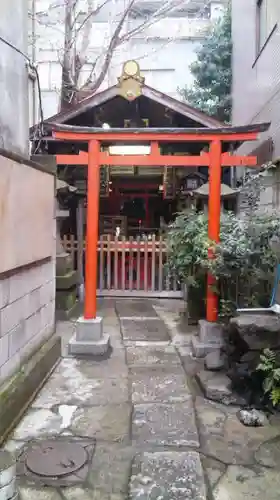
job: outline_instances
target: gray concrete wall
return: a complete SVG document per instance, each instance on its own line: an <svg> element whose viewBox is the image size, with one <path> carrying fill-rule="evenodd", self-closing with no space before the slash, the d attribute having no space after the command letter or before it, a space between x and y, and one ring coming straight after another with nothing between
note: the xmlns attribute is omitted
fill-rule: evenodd
<svg viewBox="0 0 280 500"><path fill-rule="evenodd" d="M1 98L0 115L0 147L27 155L29 150L28 141L28 128L29 124L28 111L28 73L24 57L11 48L6 45L0 39L0 94ZM19 49L26 54L28 49L28 7L27 0L1 0L0 11L0 35Z"/></svg>
<svg viewBox="0 0 280 500"><path fill-rule="evenodd" d="M47 231L41 235L45 242L48 249L47 257L41 260L35 259L32 250L32 245L29 246L29 264L0 273L0 384L8 377L18 370L35 349L40 347L45 340L53 334L55 327L55 268L56 246L55 191L55 176L25 163L19 163L20 169L31 170L37 178L35 185L40 186L40 178L45 179L45 189L48 195L44 205L48 212L52 211L52 216L47 223ZM24 217L21 222L21 226L30 226L28 239L35 242L40 236L33 221L33 215L38 209L38 199L32 196L33 189L30 183L30 190L25 185L25 194L34 203L30 207L29 217ZM0 244L0 260L5 260L5 253L8 249L3 236ZM7 212L8 197L1 196L1 189L3 180L0 175L0 197L3 201L2 206L2 212ZM10 160L0 155L0 165ZM10 224L15 224L11 217Z"/></svg>

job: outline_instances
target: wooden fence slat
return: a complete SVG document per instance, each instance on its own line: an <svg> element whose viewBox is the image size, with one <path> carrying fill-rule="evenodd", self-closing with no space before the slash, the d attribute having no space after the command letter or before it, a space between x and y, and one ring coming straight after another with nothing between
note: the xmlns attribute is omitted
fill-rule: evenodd
<svg viewBox="0 0 280 500"><path fill-rule="evenodd" d="M99 249L100 248L99 254L100 258L99 257L100 265L100 277L99 275L100 290L103 290L104 288L104 272L105 268L104 263L104 242L102 238L101 237Z"/></svg>
<svg viewBox="0 0 280 500"><path fill-rule="evenodd" d="M131 290L132 292L133 286L133 267L134 255L132 246L134 241L133 242L133 237L130 237L129 240L130 245L129 252L129 263L128 261L129 269L129 290Z"/></svg>
<svg viewBox="0 0 280 500"><path fill-rule="evenodd" d="M137 270L136 268L137 276L137 282L136 286L137 290L140 290L140 281L141 265L140 240L140 236L138 236L136 242L137 240L137 257L136 255L137 263Z"/></svg>
<svg viewBox="0 0 280 500"><path fill-rule="evenodd" d="M170 279L170 275L169 270L166 275L165 283L165 287L166 291L170 291L171 280Z"/></svg>
<svg viewBox="0 0 280 500"><path fill-rule="evenodd" d="M107 235L107 289L110 290L111 288L111 237L110 235L111 234Z"/></svg>
<svg viewBox="0 0 280 500"><path fill-rule="evenodd" d="M114 289L117 290L118 288L118 268L119 270L118 263L118 254L119 256L118 249L118 238L119 237L115 236L115 240L114 242L115 246L114 257Z"/></svg>
<svg viewBox="0 0 280 500"><path fill-rule="evenodd" d="M156 249L157 251L156 244L156 236L154 233L152 236L152 256L151 275L151 290L154 291L156 290L155 284L156 272Z"/></svg>
<svg viewBox="0 0 280 500"><path fill-rule="evenodd" d="M125 266L125 262L126 256L125 245L126 239L123 235L122 240L122 245L121 262L121 276L122 278L121 283L123 292L126 289L125 284L125 270L126 272Z"/></svg>
<svg viewBox="0 0 280 500"><path fill-rule="evenodd" d="M75 264L75 239L73 234L71 234L70 239L70 248L72 263L73 268Z"/></svg>
<svg viewBox="0 0 280 500"><path fill-rule="evenodd" d="M148 243L147 238L144 243L144 291L148 291L148 255L149 257Z"/></svg>
<svg viewBox="0 0 280 500"><path fill-rule="evenodd" d="M172 291L177 291L177 281L176 276L173 276L173 282Z"/></svg>
<svg viewBox="0 0 280 500"><path fill-rule="evenodd" d="M163 246L163 238L161 234L159 241L159 277L158 290L161 291L163 290L163 252L162 254Z"/></svg>

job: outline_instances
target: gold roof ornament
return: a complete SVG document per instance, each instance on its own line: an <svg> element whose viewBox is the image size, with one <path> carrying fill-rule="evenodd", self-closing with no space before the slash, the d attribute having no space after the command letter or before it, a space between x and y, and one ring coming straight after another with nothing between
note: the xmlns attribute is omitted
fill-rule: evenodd
<svg viewBox="0 0 280 500"><path fill-rule="evenodd" d="M141 76L139 64L134 60L130 60L123 63L122 75L118 78L118 82L119 94L124 98L130 101L132 101L137 98L142 94L142 87L144 83L145 79Z"/></svg>

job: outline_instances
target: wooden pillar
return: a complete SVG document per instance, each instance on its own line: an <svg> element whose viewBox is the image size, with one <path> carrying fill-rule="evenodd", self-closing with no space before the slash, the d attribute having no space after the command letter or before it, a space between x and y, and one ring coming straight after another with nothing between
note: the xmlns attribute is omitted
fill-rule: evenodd
<svg viewBox="0 0 280 500"><path fill-rule="evenodd" d="M100 178L99 153L99 142L96 140L90 140L88 147L88 171L87 194L87 220L86 239L85 294L84 319L92 319L96 318L97 304L97 277L98 255L98 234L99 212L99 200Z"/></svg>
<svg viewBox="0 0 280 500"><path fill-rule="evenodd" d="M79 285L83 285L84 283L83 257L84 251L84 198L79 196L77 207L76 219L77 233L77 267L78 273Z"/></svg>
<svg viewBox="0 0 280 500"><path fill-rule="evenodd" d="M210 145L209 182L209 191L208 214L208 233L209 239L215 242L219 242L220 232L221 197L221 162L222 148L220 140L213 140ZM218 318L218 296L213 289L216 284L215 278L209 274L207 282L207 292L206 315L207 321L212 322L216 322ZM209 250L209 259L214 258L213 252Z"/></svg>

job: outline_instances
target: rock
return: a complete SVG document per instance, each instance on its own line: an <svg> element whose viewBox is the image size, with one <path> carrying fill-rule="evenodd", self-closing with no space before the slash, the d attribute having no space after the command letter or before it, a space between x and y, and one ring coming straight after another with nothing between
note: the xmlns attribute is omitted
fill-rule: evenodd
<svg viewBox="0 0 280 500"><path fill-rule="evenodd" d="M214 371L221 370L224 366L224 361L221 355L220 349L218 349L214 351L207 354L205 358L205 365L208 370L212 370Z"/></svg>
<svg viewBox="0 0 280 500"><path fill-rule="evenodd" d="M232 392L231 387L231 382L229 378L225 374L221 373L213 372L202 370L197 375L198 380L206 397L211 400L215 401L220 402L227 405L232 404L237 404L244 405L244 400L237 395Z"/></svg>
<svg viewBox="0 0 280 500"><path fill-rule="evenodd" d="M280 348L280 317L275 314L242 314L231 319L230 323L232 328L236 330L241 338L247 345L249 350L255 350L260 351L268 347L272 349Z"/></svg>
<svg viewBox="0 0 280 500"><path fill-rule="evenodd" d="M242 423L246 426L253 427L260 427L268 424L268 420L265 414L262 412L255 409L248 410L244 409L241 410L237 412L237 416L241 423Z"/></svg>
<svg viewBox="0 0 280 500"><path fill-rule="evenodd" d="M279 471L280 463L280 442L279 438L277 439L268 441L260 445L258 449L255 454L255 458L258 463L266 467L277 468Z"/></svg>
<svg viewBox="0 0 280 500"><path fill-rule="evenodd" d="M200 371L198 374L198 379L202 388L205 393L206 397L212 400L222 402L226 398L231 397L231 388L230 390L231 383L229 378L224 374L215 373L211 373L206 371Z"/></svg>

